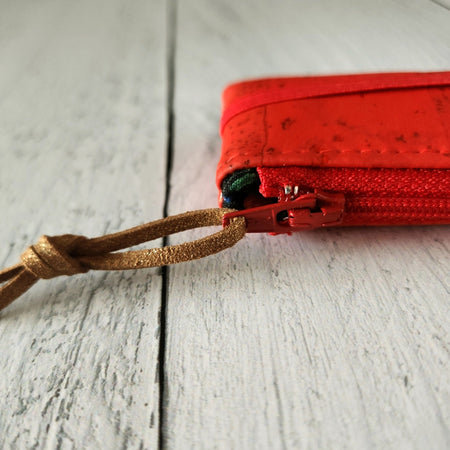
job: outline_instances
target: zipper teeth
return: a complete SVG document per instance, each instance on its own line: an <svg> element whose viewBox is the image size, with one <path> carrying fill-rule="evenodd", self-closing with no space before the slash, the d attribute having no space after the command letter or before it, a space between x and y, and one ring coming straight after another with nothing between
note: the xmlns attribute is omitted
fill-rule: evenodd
<svg viewBox="0 0 450 450"><path fill-rule="evenodd" d="M446 199L426 198L388 198L366 197L350 197L346 198L346 211L350 212L377 213L385 213L390 214L393 212L406 213L408 212L423 215L442 215L450 213L450 200Z"/></svg>
<svg viewBox="0 0 450 450"><path fill-rule="evenodd" d="M284 168L257 168L261 181L260 192L266 197L284 196L287 186L289 192L297 190L299 195L317 189L326 192L343 193L346 199L343 220L343 225L435 224L450 223L450 171L445 169L372 169L350 168L316 168L286 167Z"/></svg>
<svg viewBox="0 0 450 450"><path fill-rule="evenodd" d="M397 198L349 197L346 199L345 212L343 218L343 225L385 225L446 224L450 223L450 200L446 199L425 198Z"/></svg>
<svg viewBox="0 0 450 450"><path fill-rule="evenodd" d="M361 198L410 199L448 199L450 188L450 171L446 169L374 169L352 168L316 168L287 167L283 168L257 168L261 181L261 193L266 197L273 197L279 195L286 185L299 186L300 192L312 191L316 189L331 192L340 192L349 198L357 197Z"/></svg>

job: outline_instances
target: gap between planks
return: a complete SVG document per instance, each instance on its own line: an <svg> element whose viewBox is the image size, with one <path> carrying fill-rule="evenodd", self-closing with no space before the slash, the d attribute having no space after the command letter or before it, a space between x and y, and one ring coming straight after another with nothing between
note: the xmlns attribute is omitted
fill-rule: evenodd
<svg viewBox="0 0 450 450"><path fill-rule="evenodd" d="M177 0L167 0L167 34L166 38L167 54L167 74L168 78L167 89L167 131L165 195L163 210L163 216L167 218L169 206L172 169L173 165L174 141L174 121L175 117L174 108L175 78L175 61L177 30ZM164 398L166 381L165 372L166 340L166 327L168 296L169 270L169 266L162 266L162 273L161 307L160 318L160 336L158 360L159 392L159 419L158 442L158 448L163 449L166 445L164 432L165 418ZM164 236L162 245L167 246L169 242L169 236Z"/></svg>

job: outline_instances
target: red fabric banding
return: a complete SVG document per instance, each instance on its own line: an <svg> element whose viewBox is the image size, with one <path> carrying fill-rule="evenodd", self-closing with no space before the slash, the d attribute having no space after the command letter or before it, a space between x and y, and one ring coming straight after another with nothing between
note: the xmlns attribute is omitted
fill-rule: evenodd
<svg viewBox="0 0 450 450"><path fill-rule="evenodd" d="M277 78L244 82L231 85L225 90L223 95L224 107L220 126L221 134L228 121L235 116L251 109L275 103L309 98L370 92L386 90L393 90L429 87L442 87L450 85L450 72L439 72L423 73L418 72L414 73L385 73L312 77L290 78Z"/></svg>
<svg viewBox="0 0 450 450"><path fill-rule="evenodd" d="M250 81L230 86L224 93L224 124L222 153L217 172L217 184L219 188L224 177L238 169L287 166L316 167L388 168L395 169L413 168L450 169L450 72L375 74L293 78L280 78Z"/></svg>

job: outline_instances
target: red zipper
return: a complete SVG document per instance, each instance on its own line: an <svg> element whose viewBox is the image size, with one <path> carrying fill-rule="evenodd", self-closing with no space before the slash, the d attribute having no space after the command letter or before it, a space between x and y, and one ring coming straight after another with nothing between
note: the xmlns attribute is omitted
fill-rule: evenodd
<svg viewBox="0 0 450 450"><path fill-rule="evenodd" d="M416 198L388 198L362 197L360 198L352 198L347 201L344 217L342 225L419 225L446 224L450 223L450 199Z"/></svg>
<svg viewBox="0 0 450 450"><path fill-rule="evenodd" d="M259 168L258 172L261 180L260 192L264 197L277 198L278 202L229 214L224 217L225 226L233 216L245 216L248 232L288 233L300 230L333 226L373 225L405 225L450 224L450 171L446 169L373 169L351 168L314 168L289 167L285 168Z"/></svg>
<svg viewBox="0 0 450 450"><path fill-rule="evenodd" d="M345 200L343 194L333 194L317 191L315 192L302 195L292 200L286 200L257 207L229 213L224 215L222 221L224 227L228 225L231 219L238 217L244 217L246 220L247 232L251 233L256 232L266 232L276 234L288 233L327 226L336 226L341 224L344 210Z"/></svg>

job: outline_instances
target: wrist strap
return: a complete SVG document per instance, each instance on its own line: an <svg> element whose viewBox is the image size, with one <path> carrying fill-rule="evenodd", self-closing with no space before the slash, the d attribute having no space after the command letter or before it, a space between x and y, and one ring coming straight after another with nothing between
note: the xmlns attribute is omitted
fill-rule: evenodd
<svg viewBox="0 0 450 450"><path fill-rule="evenodd" d="M31 246L22 254L20 263L0 272L0 283L5 283L0 289L0 311L25 292L41 278L48 279L63 275L72 275L93 270L124 270L146 268L167 265L198 259L221 251L232 246L244 237L246 231L245 219L241 217L232 220L230 224L217 233L194 241L166 247L113 253L129 247L179 232L200 227L222 225L222 216L234 210L215 208L188 212L155 221L119 232L91 239L81 236L68 234L57 236L42 236L37 244Z"/></svg>

